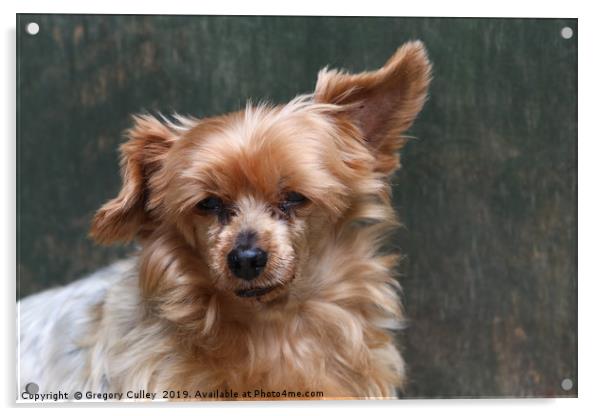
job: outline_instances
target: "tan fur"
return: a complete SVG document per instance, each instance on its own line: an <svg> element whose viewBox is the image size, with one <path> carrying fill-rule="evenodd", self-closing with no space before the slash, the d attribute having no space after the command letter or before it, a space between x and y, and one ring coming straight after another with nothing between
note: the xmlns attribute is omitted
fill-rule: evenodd
<svg viewBox="0 0 602 416"><path fill-rule="evenodd" d="M397 151L403 144L401 133L408 129L425 102L431 67L421 43L411 42L402 46L380 70L355 75L325 70L320 73L315 93L279 106L249 106L243 111L207 119L182 119L174 125L149 116L138 116L122 149L123 188L117 197L103 206L95 216L90 234L102 244L137 238L141 246L136 275L114 286L94 312L94 323L82 345L90 350L85 379L89 387L107 383L113 389L150 389L319 390L328 398L394 397L405 381L403 360L394 344L393 332L403 321L396 280L392 277L397 257L381 253L386 234L397 226L390 200L389 176L399 165ZM251 283L232 276L225 260L239 233L248 229L256 231L259 245L270 254L264 273ZM230 206L233 214L225 224L212 214L200 213L195 204L209 196L218 196ZM277 206L290 190L305 195L310 201L284 216ZM242 299L233 294L238 289L278 284L279 289L258 298Z"/></svg>

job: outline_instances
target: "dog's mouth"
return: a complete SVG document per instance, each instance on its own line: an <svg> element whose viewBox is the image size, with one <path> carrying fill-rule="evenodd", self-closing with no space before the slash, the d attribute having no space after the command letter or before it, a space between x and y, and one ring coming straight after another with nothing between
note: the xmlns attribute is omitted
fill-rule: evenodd
<svg viewBox="0 0 602 416"><path fill-rule="evenodd" d="M256 297L262 296L275 290L279 288L283 287L283 285L275 285L271 286L238 290L235 292L237 296L245 298Z"/></svg>
<svg viewBox="0 0 602 416"><path fill-rule="evenodd" d="M240 289L235 291L235 295L241 298L252 298L257 300L261 302L270 302L276 299L280 299L282 295L287 292L287 288L291 282L295 279L294 275L286 282L281 282L275 285L258 287L244 289Z"/></svg>

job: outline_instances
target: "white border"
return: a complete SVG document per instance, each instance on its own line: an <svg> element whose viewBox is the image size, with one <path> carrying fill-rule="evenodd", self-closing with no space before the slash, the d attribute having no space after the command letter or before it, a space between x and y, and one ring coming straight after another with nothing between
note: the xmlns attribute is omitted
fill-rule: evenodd
<svg viewBox="0 0 602 416"><path fill-rule="evenodd" d="M307 0L292 2L285 2L264 0L244 1L194 2L178 0L168 1L144 1L138 0L130 1L108 0L100 2L80 2L76 0L63 1L25 0L14 6L14 11L22 13L103 13L134 14L200 14L275 15L291 14L300 15L371 16L413 16L502 17L576 17L580 9L575 3L555 0L546 1L545 5L533 4L523 0L508 0L496 3L473 0L438 1L426 0L411 2L392 2L388 0L375 0L360 2L354 2L347 0L326 1L314 0Z"/></svg>
<svg viewBox="0 0 602 416"><path fill-rule="evenodd" d="M245 416L283 413L305 415L309 412L329 413L340 408L346 414L364 414L375 411L393 414L418 412L422 414L492 415L533 412L565 416L570 412L588 414L601 407L598 398L602 370L599 357L602 346L599 303L602 292L602 276L598 269L601 232L600 217L602 211L601 162L602 150L599 118L601 90L600 86L601 62L600 48L602 19L595 6L596 2L557 1L533 2L510 0L493 3L485 1L427 1L402 2L373 0L357 4L350 1L317 1L305 0L294 2L260 1L234 2L222 0L218 2L150 1L103 0L98 2L64 1L21 1L16 4L2 3L3 51L0 67L3 96L0 101L3 133L0 152L3 159L0 166L3 199L1 221L2 246L0 250L0 262L4 267L2 302L3 338L1 360L0 395L4 407L14 407L15 329L14 319L15 269L15 56L15 13L100 13L163 14L262 14L436 16L509 17L579 17L578 39L579 43L579 304L579 399L515 400L425 400L379 403L369 402L336 402L287 404L237 403L208 403L201 406L178 408L179 412L193 413L223 411L232 415L244 412ZM149 414L165 413L164 405L127 407L130 412ZM80 414L83 409L52 407L45 410L55 414ZM104 414L107 408L86 408L85 412Z"/></svg>

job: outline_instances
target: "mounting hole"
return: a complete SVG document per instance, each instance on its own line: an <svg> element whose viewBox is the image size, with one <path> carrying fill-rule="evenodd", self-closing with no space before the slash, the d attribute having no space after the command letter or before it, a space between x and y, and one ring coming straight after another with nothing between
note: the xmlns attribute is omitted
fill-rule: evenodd
<svg viewBox="0 0 602 416"><path fill-rule="evenodd" d="M26 25L26 31L28 34L33 36L38 34L40 29L38 24L34 22L31 22Z"/></svg>
<svg viewBox="0 0 602 416"><path fill-rule="evenodd" d="M39 392L39 387L36 383L32 382L29 382L25 387L25 391L30 394L35 394Z"/></svg>
<svg viewBox="0 0 602 416"><path fill-rule="evenodd" d="M571 379L567 378L566 378L561 381L561 388L566 391L570 391L573 387L573 382Z"/></svg>
<svg viewBox="0 0 602 416"><path fill-rule="evenodd" d="M567 26L561 29L561 36L565 39L569 39L573 37L573 29Z"/></svg>

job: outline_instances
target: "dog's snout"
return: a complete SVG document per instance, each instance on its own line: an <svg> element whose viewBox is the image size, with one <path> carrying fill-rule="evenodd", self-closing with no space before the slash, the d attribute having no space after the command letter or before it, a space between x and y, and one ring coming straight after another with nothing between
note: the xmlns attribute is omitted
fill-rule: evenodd
<svg viewBox="0 0 602 416"><path fill-rule="evenodd" d="M228 265L233 274L237 277L246 280L252 280L260 275L267 263L267 253L263 250L257 247L250 247L238 246L231 251L228 255Z"/></svg>

